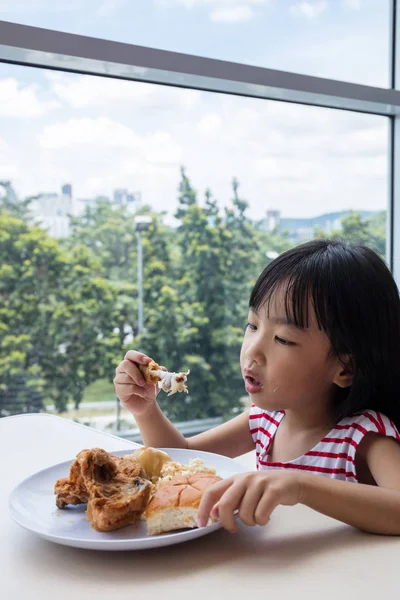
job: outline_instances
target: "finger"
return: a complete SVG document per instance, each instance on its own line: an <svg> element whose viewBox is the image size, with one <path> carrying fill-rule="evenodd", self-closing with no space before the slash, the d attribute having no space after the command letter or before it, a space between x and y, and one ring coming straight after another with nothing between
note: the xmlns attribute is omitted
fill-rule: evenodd
<svg viewBox="0 0 400 600"><path fill-rule="evenodd" d="M146 393L143 387L135 385L131 383L127 384L122 383L118 385L117 395L121 402L128 402L132 396L136 396L145 399L146 397Z"/></svg>
<svg viewBox="0 0 400 600"><path fill-rule="evenodd" d="M129 360L135 363L142 364L144 365L149 363L152 359L146 355L142 353L133 350L129 350L125 355L124 358L125 360Z"/></svg>
<svg viewBox="0 0 400 600"><path fill-rule="evenodd" d="M118 372L113 380L114 385L119 384L117 385L125 384L133 386L134 384L133 380L130 375L124 372Z"/></svg>
<svg viewBox="0 0 400 600"><path fill-rule="evenodd" d="M255 523L262 526L267 524L270 520L270 516L275 508L279 505L279 496L270 490L263 494L254 513Z"/></svg>
<svg viewBox="0 0 400 600"><path fill-rule="evenodd" d="M133 382L139 385L145 385L146 381L143 375L137 366L131 361L126 359L121 362L118 366L116 370L116 374L123 373L128 374L131 378Z"/></svg>
<svg viewBox="0 0 400 600"><path fill-rule="evenodd" d="M241 521L246 525L251 526L255 526L257 522L255 515L257 508L265 490L260 486L254 485L247 488L241 502L239 511L238 515Z"/></svg>
<svg viewBox="0 0 400 600"><path fill-rule="evenodd" d="M232 484L232 478L227 478L217 483L212 486L203 494L198 511L198 516L197 518L199 527L204 527L207 523L209 519L211 510L218 501L223 494Z"/></svg>
<svg viewBox="0 0 400 600"><path fill-rule="evenodd" d="M237 527L235 519L235 510L240 507L243 498L246 492L246 484L243 479L235 481L226 491L217 503L218 515L221 523L225 529L233 533L237 532Z"/></svg>

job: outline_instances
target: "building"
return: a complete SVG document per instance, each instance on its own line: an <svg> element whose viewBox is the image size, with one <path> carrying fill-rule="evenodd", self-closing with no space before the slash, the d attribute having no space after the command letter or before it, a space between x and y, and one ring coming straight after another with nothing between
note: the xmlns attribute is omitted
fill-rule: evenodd
<svg viewBox="0 0 400 600"><path fill-rule="evenodd" d="M48 231L49 235L56 238L67 237L70 233L70 216L73 212L72 188L68 183L66 186L63 186L61 194L53 193L40 193L32 202L30 206L30 211L32 220ZM63 193L65 188L67 188L67 193Z"/></svg>
<svg viewBox="0 0 400 600"><path fill-rule="evenodd" d="M339 231L343 228L341 221L343 217L349 215L351 211L344 211L324 214L313 217L305 218L281 218L279 210L267 210L266 217L261 223L261 228L265 231L271 232L275 230L281 233L287 232L290 240L295 243L312 239L315 235L315 229L321 229L328 235L335 231ZM366 219L375 213L372 211L356 211L360 213L362 219Z"/></svg>
<svg viewBox="0 0 400 600"><path fill-rule="evenodd" d="M0 181L0 187L2 187L5 191L5 193L6 197L11 204L16 204L18 203L18 199L13 187L11 181Z"/></svg>
<svg viewBox="0 0 400 600"><path fill-rule="evenodd" d="M64 184L61 189L63 195L68 196L71 198L72 198L72 185L70 184Z"/></svg>
<svg viewBox="0 0 400 600"><path fill-rule="evenodd" d="M130 192L125 188L119 188L114 190L113 197L113 202L115 205L120 207L125 206L132 210L136 210L140 206L141 200L141 192Z"/></svg>

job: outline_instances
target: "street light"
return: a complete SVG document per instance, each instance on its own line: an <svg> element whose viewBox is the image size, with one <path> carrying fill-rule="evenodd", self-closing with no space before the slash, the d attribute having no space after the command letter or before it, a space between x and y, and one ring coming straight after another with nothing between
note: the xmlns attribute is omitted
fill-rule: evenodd
<svg viewBox="0 0 400 600"><path fill-rule="evenodd" d="M148 230L152 222L152 218L149 216L136 216L134 220L135 229L137 236L137 260L138 290L138 333L141 334L144 328L143 309L143 264L142 241L142 232Z"/></svg>

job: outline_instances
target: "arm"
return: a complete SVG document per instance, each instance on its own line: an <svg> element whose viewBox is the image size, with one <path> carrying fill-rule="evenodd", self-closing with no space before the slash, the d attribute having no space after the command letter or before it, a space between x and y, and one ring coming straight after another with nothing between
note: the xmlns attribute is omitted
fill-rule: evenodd
<svg viewBox="0 0 400 600"><path fill-rule="evenodd" d="M392 439L373 434L368 437L360 450L377 485L356 484L292 470L263 471L235 476L217 483L204 494L198 513L200 526L206 522L210 513L214 517L219 517L224 527L230 531L237 531L233 512L239 508L239 517L247 525L263 525L267 523L272 512L278 505L293 505L301 503L321 513L357 528L371 533L400 535L400 445Z"/></svg>
<svg viewBox="0 0 400 600"><path fill-rule="evenodd" d="M248 422L249 416L249 411L244 412L231 420L205 432L186 439L165 416L156 402L145 414L134 416L142 436L143 442L146 446L185 448L202 451L213 452L231 457L238 456L254 449L254 443L251 436Z"/></svg>
<svg viewBox="0 0 400 600"><path fill-rule="evenodd" d="M152 361L149 357L139 352L133 350L127 352L123 360L117 367L114 382L117 397L133 415L141 433L143 441L146 446L173 448L185 448L208 451L234 457L253 450L255 446L250 433L248 411L213 429L187 439L183 436L165 416L156 401L158 390L155 384L147 384L139 365L147 365Z"/></svg>
<svg viewBox="0 0 400 600"><path fill-rule="evenodd" d="M302 503L322 513L358 528L372 533L389 534L400 534L400 446L393 438L387 438L374 434L369 434L364 439L359 448L359 452L366 463L377 485L350 484L346 482L310 476L305 479L303 484Z"/></svg>

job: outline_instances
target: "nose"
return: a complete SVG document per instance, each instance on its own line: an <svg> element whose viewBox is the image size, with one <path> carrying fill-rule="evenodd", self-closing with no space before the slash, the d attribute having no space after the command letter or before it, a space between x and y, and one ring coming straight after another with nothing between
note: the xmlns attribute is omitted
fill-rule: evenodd
<svg viewBox="0 0 400 600"><path fill-rule="evenodd" d="M243 349L243 353L246 359L250 364L254 362L259 365L263 365L266 363L265 346L262 341L261 336L255 336L250 340L248 340Z"/></svg>

